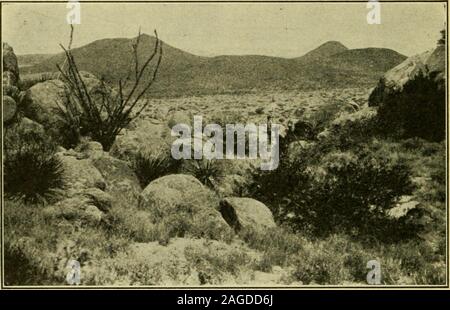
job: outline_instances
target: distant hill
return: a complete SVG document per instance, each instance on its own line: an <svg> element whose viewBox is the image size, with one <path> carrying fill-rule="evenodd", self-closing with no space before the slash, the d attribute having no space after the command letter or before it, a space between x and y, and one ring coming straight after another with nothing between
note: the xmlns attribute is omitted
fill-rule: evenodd
<svg viewBox="0 0 450 310"><path fill-rule="evenodd" d="M256 55L204 57L191 54L166 44L162 47L164 55L160 72L152 94L163 95L204 94L275 89L279 90L290 89L301 90L334 87L366 86L375 84L383 73L403 61L406 57L392 50L373 48L350 50L337 41L329 41L303 56L291 59ZM99 77L103 76L107 81L115 83L126 75L130 67L132 39L117 38L115 39L102 39L72 50L75 59L80 70L90 71ZM21 68L21 74L56 71L56 64L62 64L65 57L63 53L44 57L38 63ZM152 49L156 38L143 34L138 54L141 63ZM26 58L28 56L19 56L19 61Z"/></svg>
<svg viewBox="0 0 450 310"><path fill-rule="evenodd" d="M36 65L51 57L53 55L45 54L29 54L25 55L17 55L18 61L18 63L20 67L24 67Z"/></svg>
<svg viewBox="0 0 450 310"><path fill-rule="evenodd" d="M311 61L320 60L331 56L348 50L348 48L341 43L337 41L328 41L311 51L300 57L299 58L299 59Z"/></svg>

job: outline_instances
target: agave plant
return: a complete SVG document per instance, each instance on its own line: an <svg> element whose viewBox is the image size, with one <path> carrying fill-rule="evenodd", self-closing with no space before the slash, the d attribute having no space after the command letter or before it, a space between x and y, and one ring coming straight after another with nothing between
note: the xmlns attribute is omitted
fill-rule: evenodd
<svg viewBox="0 0 450 310"><path fill-rule="evenodd" d="M207 160L196 160L188 161L185 167L185 171L195 177L201 182L205 185L211 188L214 188L217 181L223 177L223 172L221 168L216 161L212 160Z"/></svg>
<svg viewBox="0 0 450 310"><path fill-rule="evenodd" d="M5 137L4 183L5 196L11 199L15 200L19 199L32 204L48 202L55 198L64 187L63 167L61 162L54 152L55 147L44 134L33 132L27 132L18 130L19 132L14 131Z"/></svg>
<svg viewBox="0 0 450 310"><path fill-rule="evenodd" d="M180 163L180 161L174 159L170 156L166 156L163 152L158 152L156 153L138 153L133 163L133 167L136 174L140 182L142 187L146 186L152 181L162 176L173 173L177 173Z"/></svg>

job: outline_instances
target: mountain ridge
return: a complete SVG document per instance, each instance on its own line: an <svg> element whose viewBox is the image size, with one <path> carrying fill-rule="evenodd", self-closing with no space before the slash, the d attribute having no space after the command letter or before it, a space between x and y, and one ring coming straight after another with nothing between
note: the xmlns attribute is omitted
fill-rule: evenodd
<svg viewBox="0 0 450 310"><path fill-rule="evenodd" d="M163 58L157 81L152 88L154 92L164 94L200 94L272 89L305 89L331 87L365 86L375 84L383 73L403 61L406 57L392 50L380 48L356 49L349 49L337 41L328 41L302 56L294 58L287 58L259 55L234 55L200 56L183 51L164 42L163 47ZM71 50L80 70L89 71L111 83L116 83L129 72L131 57L131 44L135 38L108 38L94 41L83 46ZM56 64L63 64L65 55L61 52L44 58L39 63L20 68L22 74L57 71ZM152 52L155 37L143 33L138 50L138 60L142 63L147 55ZM149 78L150 73L146 72L144 79ZM20 62L24 59L23 55L18 57Z"/></svg>

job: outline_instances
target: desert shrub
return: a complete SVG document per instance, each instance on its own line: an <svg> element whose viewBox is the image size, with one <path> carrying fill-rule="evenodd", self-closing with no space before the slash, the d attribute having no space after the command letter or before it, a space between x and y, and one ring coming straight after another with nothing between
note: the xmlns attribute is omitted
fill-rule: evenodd
<svg viewBox="0 0 450 310"><path fill-rule="evenodd" d="M227 275L236 276L240 271L242 269L246 267L248 268L251 262L249 255L245 252L243 248L238 248L208 241L204 241L205 245L201 248L192 246L186 247L184 253L188 261L192 262L195 269L199 271L200 284L220 284L225 279Z"/></svg>
<svg viewBox="0 0 450 310"><path fill-rule="evenodd" d="M422 148L426 141L423 139L417 137L413 137L411 138L405 139L401 141L401 144L402 146L405 150L410 151L417 150Z"/></svg>
<svg viewBox="0 0 450 310"><path fill-rule="evenodd" d="M141 38L140 32L130 47L132 58L130 62L134 71L119 80L116 89L111 89L101 78L101 86L92 91L88 91L82 75L79 70L70 48L72 39L67 50L63 47L66 59L65 66L57 65L61 79L64 83L65 97L62 103L61 112L71 136L89 136L95 141L100 142L105 150L109 151L117 135L135 119L140 115L151 101L140 101L155 81L162 59L162 44L155 30L156 41L153 49L140 65L138 59L138 49ZM146 74L149 78L144 81L143 75ZM71 28L71 39L73 36L73 28ZM129 78L133 75L133 81ZM130 85L126 84L131 81Z"/></svg>
<svg viewBox="0 0 450 310"><path fill-rule="evenodd" d="M181 161L173 159L170 155L168 156L162 153L138 153L133 161L133 168L141 184L142 188L144 188L152 181L162 176L174 173L178 171L181 164Z"/></svg>
<svg viewBox="0 0 450 310"><path fill-rule="evenodd" d="M212 206L201 206L205 209L198 209L202 202L195 199L188 199L188 200L176 206L176 211L166 216L162 217L159 224L163 227L166 235L162 237L167 239L175 237L205 238L215 240L220 240L226 242L230 242L234 236L233 232L217 212ZM213 201L214 197L210 197L211 201Z"/></svg>
<svg viewBox="0 0 450 310"><path fill-rule="evenodd" d="M5 136L4 187L6 196L12 199L22 199L30 203L45 202L55 197L64 186L63 172L62 165L59 159L55 154L56 146L47 135L42 132L27 130L19 126L16 128L9 130Z"/></svg>
<svg viewBox="0 0 450 310"><path fill-rule="evenodd" d="M344 162L326 164L326 177L314 180L307 194L311 198L307 204L294 206L293 212L301 216L294 215L293 220L299 219L299 224L305 220L313 223L312 227L315 234L319 235L324 232L336 232L340 231L349 233L353 235L375 235L387 240L390 236L388 232L392 229L393 224L386 213L394 205L395 199L402 195L410 194L413 188L410 178L410 169L404 162L394 162L387 158L377 158L370 153L365 153L352 160L344 159Z"/></svg>
<svg viewBox="0 0 450 310"><path fill-rule="evenodd" d="M412 193L413 188L410 178L410 169L404 162L375 154L369 151L361 150L358 154L348 153L338 153L325 156L321 163L310 165L314 158L310 159L306 156L290 161L281 161L279 168L272 171L256 172L253 187L253 196L267 204L272 210L278 221L289 223L297 230L316 236L325 236L334 232L346 232L356 236L371 235L376 234L380 237L388 238L388 231L393 228L387 212L399 196Z"/></svg>
<svg viewBox="0 0 450 310"><path fill-rule="evenodd" d="M291 261L303 248L306 239L288 229L288 227L276 227L262 231L250 230L242 230L240 233L240 238L245 241L250 248L260 251L264 253L263 259L266 265L275 266L287 266Z"/></svg>
<svg viewBox="0 0 450 310"><path fill-rule="evenodd" d="M332 121L328 129L330 133L326 141L322 141L322 145L328 147L328 149L335 148L342 150L349 150L362 143L366 142L368 138L378 135L376 116L376 111L371 108L366 108L352 113L342 113L336 119Z"/></svg>
<svg viewBox="0 0 450 310"><path fill-rule="evenodd" d="M352 279L347 268L345 268L345 253L341 252L336 252L334 248L330 246L330 242L316 242L318 243L306 245L303 251L299 253L294 263L295 267L293 274L294 278L306 285L311 284L321 284L336 285Z"/></svg>
<svg viewBox="0 0 450 310"><path fill-rule="evenodd" d="M119 233L125 238L138 242L142 242L161 241L165 240L167 234L163 229L163 227L152 223L149 213L138 209L133 206L127 206L124 204L118 204L112 208L109 213L109 218L110 230L113 232Z"/></svg>
<svg viewBox="0 0 450 310"><path fill-rule="evenodd" d="M446 282L446 267L444 262L436 264L428 264L424 266L413 274L413 283L416 285L444 285Z"/></svg>
<svg viewBox="0 0 450 310"><path fill-rule="evenodd" d="M398 91L386 97L378 110L378 115L379 127L386 135L394 135L407 138L414 137L420 137L432 141L440 141L445 138L445 88L442 88L435 80L435 76L425 76L421 73L405 84L402 91Z"/></svg>
<svg viewBox="0 0 450 310"><path fill-rule="evenodd" d="M223 177L223 173L222 168L216 161L203 159L201 160L192 160L186 161L186 163L183 167L183 171L187 173L192 175L205 185L211 188L215 187L217 181L218 181Z"/></svg>

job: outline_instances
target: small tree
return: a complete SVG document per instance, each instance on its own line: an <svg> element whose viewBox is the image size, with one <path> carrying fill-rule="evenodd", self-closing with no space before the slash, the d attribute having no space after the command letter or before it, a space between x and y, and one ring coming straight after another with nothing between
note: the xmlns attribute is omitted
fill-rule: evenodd
<svg viewBox="0 0 450 310"><path fill-rule="evenodd" d="M105 150L109 150L118 134L149 105L149 100L137 108L139 102L155 81L162 59L162 44L155 29L156 41L152 51L141 66L138 60L138 47L140 43L141 35L140 30L132 46L132 65L126 77L118 81L117 89L110 89L102 78L100 88L95 90L95 95L89 91L84 82L70 48L73 36L73 27L71 27L70 43L67 49L61 45L66 57L65 62L66 66L57 66L64 84L65 97L60 108L70 137L77 142L82 135L88 135L94 140L100 142ZM144 73L150 69L150 79L144 80ZM154 64L151 70L152 60ZM134 80L129 86L130 80Z"/></svg>

